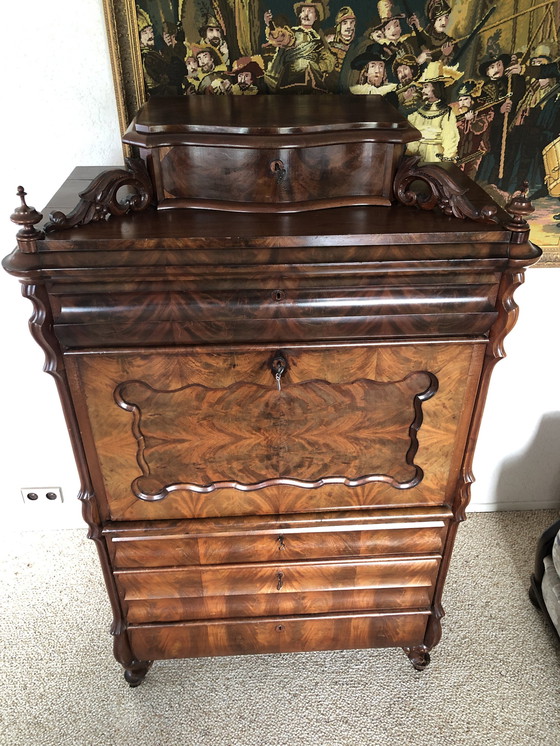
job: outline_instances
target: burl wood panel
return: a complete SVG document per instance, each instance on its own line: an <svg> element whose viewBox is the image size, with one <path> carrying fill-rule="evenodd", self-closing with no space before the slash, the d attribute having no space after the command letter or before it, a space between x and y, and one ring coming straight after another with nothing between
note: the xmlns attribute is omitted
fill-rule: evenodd
<svg viewBox="0 0 560 746"><path fill-rule="evenodd" d="M243 205L252 211L278 209L298 209L334 204L367 204L390 205L391 177L394 146L381 143L365 142L327 145L316 147L255 150L246 148L179 146L159 149L155 157L160 159L159 168L163 196L173 206L198 204L207 207L215 203L221 210Z"/></svg>
<svg viewBox="0 0 560 746"><path fill-rule="evenodd" d="M399 613L368 613L319 615L311 617L276 617L271 619L194 622L138 626L130 625L128 634L132 650L137 659L142 660L264 653L352 649L397 646L413 646L422 644L427 622L431 614L425 610Z"/></svg>
<svg viewBox="0 0 560 746"><path fill-rule="evenodd" d="M132 520L289 513L352 507L442 504L451 503L485 345L477 341L451 344L382 345L282 348L289 365L281 385L291 385L321 378L337 385L348 383L360 378L381 383L402 380L413 372L428 371L438 380L438 392L422 406L423 422L418 435L419 446L415 461L424 474L422 481L413 489L398 489L386 482L375 482L353 487L342 484L327 484L313 490L290 485L275 485L252 491L225 487L206 494L191 490L174 490L158 503L138 499L131 487L139 475L137 440L134 436L130 414L115 402L114 392L123 381L140 380L157 389L178 389L186 385L208 385L225 388L237 383L276 386L269 366L277 348L248 349L228 348L141 352L76 353L66 355L67 369L89 458L97 496L102 501L105 493L111 519ZM344 428L345 412L340 411L340 429Z"/></svg>
<svg viewBox="0 0 560 746"><path fill-rule="evenodd" d="M155 570L121 570L114 573L130 622L141 623L197 619L255 617L320 613L354 610L371 610L409 608L428 608L431 603L433 588L441 557L424 557L412 560L390 559L385 561L373 560L352 560L324 562L302 562L174 568Z"/></svg>
<svg viewBox="0 0 560 746"><path fill-rule="evenodd" d="M418 446L417 434L422 422L422 402L432 397L437 389L437 378L425 372L414 372L402 380L382 383L363 379L336 385L322 379L292 384L271 378L268 385L239 382L224 388L214 388L193 384L174 390L155 389L143 381L125 381L116 388L115 399L119 406L131 413L131 427L138 445L137 460L143 473L132 484L133 492L142 499L157 500L178 489L207 492L226 487L248 490L261 489L274 483L310 488L339 483L353 487L375 481L385 481L402 490L420 483L422 472L413 461Z"/></svg>
<svg viewBox="0 0 560 746"><path fill-rule="evenodd" d="M112 524L103 530L113 564L116 569L277 561L358 557L381 555L442 553L446 531L446 526L451 514L431 509L422 517L403 511L392 511L395 515L383 516L382 511L341 512L333 515L319 514L292 516L257 522L241 517L237 522L201 518L198 523L179 521L170 526L161 522L146 523L140 527Z"/></svg>

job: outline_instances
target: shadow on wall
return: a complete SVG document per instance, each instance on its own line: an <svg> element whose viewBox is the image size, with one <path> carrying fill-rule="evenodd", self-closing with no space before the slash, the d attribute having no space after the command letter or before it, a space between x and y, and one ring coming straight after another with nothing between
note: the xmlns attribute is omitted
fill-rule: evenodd
<svg viewBox="0 0 560 746"><path fill-rule="evenodd" d="M515 510L517 505L522 509L530 509L532 504L535 509L560 507L560 412L550 412L543 416L534 437L525 450L504 461L497 480L495 495L495 509Z"/></svg>

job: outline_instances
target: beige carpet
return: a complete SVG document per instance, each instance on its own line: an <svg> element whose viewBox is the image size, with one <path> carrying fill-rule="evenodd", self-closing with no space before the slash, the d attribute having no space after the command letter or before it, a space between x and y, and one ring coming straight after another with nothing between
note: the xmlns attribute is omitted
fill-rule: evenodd
<svg viewBox="0 0 560 746"><path fill-rule="evenodd" d="M130 689L111 653L110 613L94 546L80 530L2 535L2 613L1 629L0 744L60 746L128 745L217 746L499 746L558 746L560 742L560 646L526 596L537 538L559 515L553 511L472 514L460 530L444 598L446 610L443 637L426 672L416 672L398 649L186 660L156 663L141 687Z"/></svg>

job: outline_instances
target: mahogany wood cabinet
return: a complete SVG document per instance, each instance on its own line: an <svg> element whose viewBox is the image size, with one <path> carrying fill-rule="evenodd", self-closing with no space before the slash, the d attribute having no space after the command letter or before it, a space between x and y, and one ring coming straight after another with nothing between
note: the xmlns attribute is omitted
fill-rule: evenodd
<svg viewBox="0 0 560 746"><path fill-rule="evenodd" d="M423 166L405 157L391 166L389 204L321 205L322 209L252 211L244 193L240 209L156 209L151 202L155 176L138 161L104 175L91 168L77 169L51 201L48 225L24 200L12 217L20 226L17 249L4 260L4 268L22 281L24 294L35 304L30 330L46 353L46 369L56 379L81 477L84 516L97 545L114 615L114 652L132 686L140 684L153 660L202 656L400 646L420 670L440 637L441 597L457 527L464 518L472 478L471 463L491 370L503 353L503 339L516 320L515 289L541 252L529 242L525 215L531 208L522 195L506 214L452 167ZM128 184L132 197L118 201L116 193Z"/></svg>

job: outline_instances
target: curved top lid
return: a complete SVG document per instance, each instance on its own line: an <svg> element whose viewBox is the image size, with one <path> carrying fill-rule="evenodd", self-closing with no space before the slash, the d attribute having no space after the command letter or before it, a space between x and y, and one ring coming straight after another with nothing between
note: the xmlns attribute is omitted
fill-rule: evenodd
<svg viewBox="0 0 560 746"><path fill-rule="evenodd" d="M141 107L133 123L133 131L147 135L166 134L202 134L213 135L217 134L267 136L308 134L332 132L373 130L378 131L379 140L406 142L419 137L417 130L393 107L382 96L370 95L278 95L242 96L201 96L195 95L167 98L153 98Z"/></svg>

